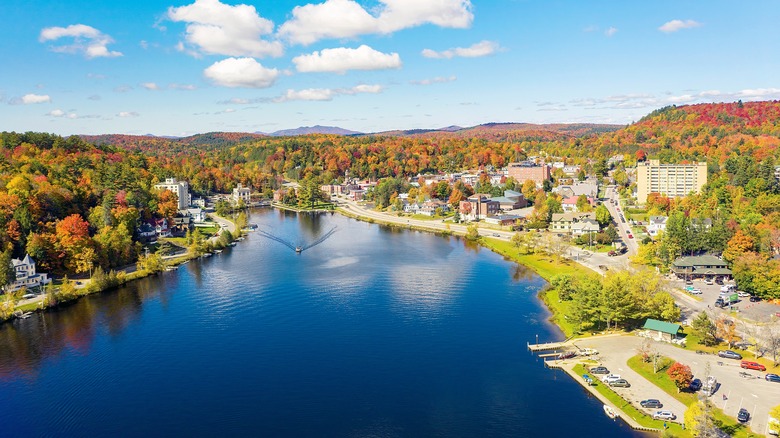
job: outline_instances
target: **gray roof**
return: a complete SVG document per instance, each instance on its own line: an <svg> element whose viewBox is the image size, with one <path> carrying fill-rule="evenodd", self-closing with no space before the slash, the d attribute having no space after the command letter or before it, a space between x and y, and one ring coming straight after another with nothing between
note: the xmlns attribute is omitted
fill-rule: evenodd
<svg viewBox="0 0 780 438"><path fill-rule="evenodd" d="M711 255L702 255L698 256L688 256L679 258L672 263L675 268L682 268L699 267L700 269L705 266L721 267L725 268L728 266L727 262Z"/></svg>

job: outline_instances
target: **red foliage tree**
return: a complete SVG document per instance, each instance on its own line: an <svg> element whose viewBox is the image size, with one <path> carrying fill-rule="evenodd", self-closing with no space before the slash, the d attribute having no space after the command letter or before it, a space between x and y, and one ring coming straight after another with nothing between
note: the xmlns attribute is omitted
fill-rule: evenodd
<svg viewBox="0 0 780 438"><path fill-rule="evenodd" d="M678 388L678 392L684 389L689 387L693 377L690 367L679 362L675 362L667 371L668 375Z"/></svg>

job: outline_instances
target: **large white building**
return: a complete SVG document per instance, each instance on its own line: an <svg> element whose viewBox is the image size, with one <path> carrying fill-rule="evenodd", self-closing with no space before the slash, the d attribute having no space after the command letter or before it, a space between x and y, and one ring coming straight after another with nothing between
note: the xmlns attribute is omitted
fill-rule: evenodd
<svg viewBox="0 0 780 438"><path fill-rule="evenodd" d="M637 164L637 201L641 204L646 203L648 194L656 193L672 198L685 196L692 192L698 192L707 181L707 162L700 162L693 164L682 165L668 164L660 164L660 160L649 160L649 161Z"/></svg>
<svg viewBox="0 0 780 438"><path fill-rule="evenodd" d="M12 292L25 287L29 289L47 284L51 282L46 273L36 273L36 265L32 258L27 254L22 260L16 259L12 259L12 264L14 268L16 279L14 282L5 287L5 291Z"/></svg>
<svg viewBox="0 0 780 438"><path fill-rule="evenodd" d="M184 181L179 181L175 178L166 178L165 182L156 184L154 187L159 190L167 190L175 193L178 197L178 210L186 210L189 206L191 202L191 196L188 189L188 182Z"/></svg>
<svg viewBox="0 0 780 438"><path fill-rule="evenodd" d="M250 200L251 191L249 187L245 187L239 182L233 190L232 197L233 203L238 203L240 199L243 200L244 204L249 204Z"/></svg>

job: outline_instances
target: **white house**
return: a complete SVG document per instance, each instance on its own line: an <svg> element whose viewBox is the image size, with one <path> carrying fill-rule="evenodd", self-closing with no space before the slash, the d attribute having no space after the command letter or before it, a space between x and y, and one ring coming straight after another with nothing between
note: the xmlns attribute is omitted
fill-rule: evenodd
<svg viewBox="0 0 780 438"><path fill-rule="evenodd" d="M669 217L663 216L650 216L648 221L647 230L648 234L653 237L657 236L661 232L665 231L667 221Z"/></svg>
<svg viewBox="0 0 780 438"><path fill-rule="evenodd" d="M204 210L200 208L190 208L185 211L190 217L193 223L202 223L206 221L206 214Z"/></svg>
<svg viewBox="0 0 780 438"><path fill-rule="evenodd" d="M13 265L16 277L16 281L8 285L4 288L6 292L11 292L25 287L29 289L47 284L51 282L46 273L36 273L36 265L32 258L27 254L22 260L16 259L12 259L11 263Z"/></svg>
<svg viewBox="0 0 780 438"><path fill-rule="evenodd" d="M237 187L233 188L232 199L233 203L238 203L240 199L247 205L250 201L251 190L247 187L243 187L241 183L238 183Z"/></svg>

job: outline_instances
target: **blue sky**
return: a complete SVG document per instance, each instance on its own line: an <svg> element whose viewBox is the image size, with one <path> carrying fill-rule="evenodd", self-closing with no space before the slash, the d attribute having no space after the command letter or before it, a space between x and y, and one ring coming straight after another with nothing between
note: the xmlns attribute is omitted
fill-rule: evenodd
<svg viewBox="0 0 780 438"><path fill-rule="evenodd" d="M720 101L780 99L780 2L774 0L742 2L715 0L594 1L470 0L331 0L315 2L284 0L229 1L207 0L166 1L4 0L0 8L4 21L0 46L5 59L0 79L0 130L43 131L65 135L108 133L182 135L214 131L266 132L309 125L333 125L364 132L512 121L540 123L567 122L630 123L662 105Z"/></svg>

